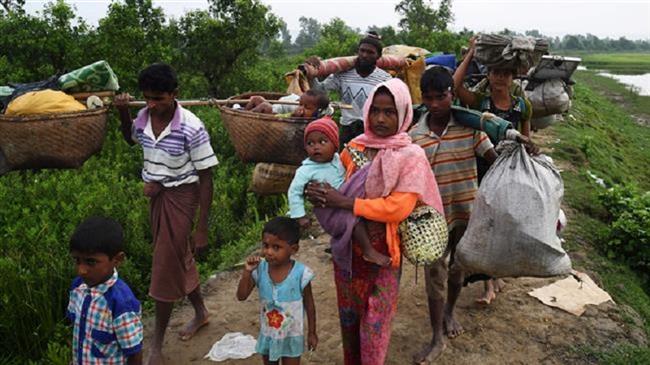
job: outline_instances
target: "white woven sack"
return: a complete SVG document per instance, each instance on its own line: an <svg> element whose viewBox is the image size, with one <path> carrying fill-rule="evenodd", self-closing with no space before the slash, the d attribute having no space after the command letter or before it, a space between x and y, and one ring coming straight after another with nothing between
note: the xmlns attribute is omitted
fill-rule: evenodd
<svg viewBox="0 0 650 365"><path fill-rule="evenodd" d="M571 271L571 260L561 246L560 240L556 234L556 229L563 192L563 184L560 174L546 156L530 157L521 144L511 142L486 174L476 196L467 229L458 245L455 258L468 273L481 273L496 277L518 277L523 276L544 277L567 274Z"/></svg>
<svg viewBox="0 0 650 365"><path fill-rule="evenodd" d="M423 205L416 208L405 220L400 223L399 228L403 255L414 265L422 265L431 264L441 257L444 253L447 245L448 237L447 223L443 215L430 206Z"/></svg>
<svg viewBox="0 0 650 365"><path fill-rule="evenodd" d="M560 114L568 111L571 105L570 98L564 81L560 79L550 79L538 85L531 91L524 92L532 105L533 115L536 118L542 117L554 114Z"/></svg>

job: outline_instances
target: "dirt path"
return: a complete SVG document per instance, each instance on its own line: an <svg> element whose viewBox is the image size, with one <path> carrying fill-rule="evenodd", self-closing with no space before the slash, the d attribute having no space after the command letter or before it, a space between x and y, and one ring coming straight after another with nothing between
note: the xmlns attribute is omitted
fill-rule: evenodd
<svg viewBox="0 0 650 365"><path fill-rule="evenodd" d="M619 342L629 342L641 346L647 343L641 331L625 323L624 317L640 320L636 314L623 307L608 303L595 307L590 307L582 317L577 317L542 304L527 294L530 290L551 283L553 279L525 279L508 280L506 289L490 307L479 307L473 301L481 292L481 284L473 284L464 289L459 300L457 313L466 330L465 334L449 342L448 349L436 364L505 364L540 364L590 363L594 361L575 349L585 345L594 349L610 347ZM225 272L206 283L204 289L207 305L212 315L212 322L188 342L179 341L175 332L192 316L192 309L187 304L174 313L164 349L168 364L210 364L203 357L215 342L228 332L241 332L258 336L258 302L256 292L245 302L238 302L234 296L240 271ZM328 245L328 236L322 235L315 239L303 240L297 259L303 261L318 274L313 286L317 309L319 348L310 359L304 357L303 364L343 364L331 260L324 250ZM421 267L416 284L414 265L404 264L398 311L393 327L387 364L408 364L411 355L429 339L428 316ZM261 359L253 357L245 360L229 361L223 364L261 364ZM146 338L150 338L152 323L150 318L146 323Z"/></svg>
<svg viewBox="0 0 650 365"><path fill-rule="evenodd" d="M647 340L638 325L641 321L638 315L628 307L609 303L589 308L583 316L579 317L545 306L527 294L532 289L543 286L557 279L543 279L523 278L507 280L505 291L488 307L477 306L473 301L481 294L482 284L478 283L464 288L457 306L457 314L467 333L448 342L448 348L436 364L564 364L568 363L581 364L597 362L584 349L610 348L619 343L629 343L639 346L647 346ZM177 330L192 317L191 307L184 305L174 312L164 349L168 364L210 364L203 357L215 342L228 332L240 332L258 336L258 301L256 292L245 302L237 302L235 293L240 274L239 270L220 274L206 283L203 290L208 308L212 315L212 322L188 342L178 341ZM311 357L303 356L303 364L342 364L342 354L331 259L324 251L328 244L328 236L320 232L315 239L301 240L301 248L297 258L312 268L317 274L313 287L317 311L317 325L320 342L318 349ZM398 313L393 323L392 335L387 364L409 364L412 354L430 339L430 332L422 267L415 282L415 266L405 263L403 267ZM261 359L255 356L245 360L229 361L222 364L261 364ZM553 138L552 134L542 132L535 137L541 145ZM147 340L151 337L152 317L145 322Z"/></svg>

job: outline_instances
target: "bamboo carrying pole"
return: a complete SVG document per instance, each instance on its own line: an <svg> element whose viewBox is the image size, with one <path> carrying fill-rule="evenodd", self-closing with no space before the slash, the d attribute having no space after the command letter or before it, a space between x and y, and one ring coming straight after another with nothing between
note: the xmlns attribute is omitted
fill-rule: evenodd
<svg viewBox="0 0 650 365"><path fill-rule="evenodd" d="M183 106L206 106L221 105L244 104L248 103L249 99L209 99L207 100L179 100L179 103ZM274 104L293 105L298 106L300 102L296 101L268 100L267 99L267 103ZM330 103L333 107L341 109L352 109L352 106L348 104L336 103ZM142 107L146 106L146 101L131 101L128 106L135 107Z"/></svg>
<svg viewBox="0 0 650 365"><path fill-rule="evenodd" d="M183 106L208 106L221 105L244 104L248 103L249 99L206 99L204 100L179 100L179 103ZM115 96L115 92L111 91L105 91L103 92L88 92L71 94L76 99L83 100L93 95L97 96L103 99L107 98L111 99ZM299 105L298 101L267 100L270 104ZM133 100L129 102L129 106L134 107L142 107L146 106L146 101ZM333 107L341 109L352 109L352 106L348 104L336 103L330 103Z"/></svg>

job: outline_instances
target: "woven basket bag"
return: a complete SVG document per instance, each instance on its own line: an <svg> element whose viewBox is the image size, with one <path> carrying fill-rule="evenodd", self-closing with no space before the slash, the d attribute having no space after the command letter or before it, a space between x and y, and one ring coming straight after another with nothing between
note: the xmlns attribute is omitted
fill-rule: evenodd
<svg viewBox="0 0 650 365"><path fill-rule="evenodd" d="M432 207L424 205L415 208L413 212L403 221L399 224L399 232L401 236L402 253L411 263L417 266L431 264L440 258L444 254L448 240L448 235L447 224L444 216L437 211Z"/></svg>
<svg viewBox="0 0 650 365"><path fill-rule="evenodd" d="M300 165L307 156L304 146L304 130L311 119L305 118L279 118L273 115L257 113L233 108L229 105L219 106L222 120L239 158L245 162L270 162L291 165ZM247 99L254 95L259 95L269 100L276 100L285 95L280 93L260 92L251 92L231 97L230 99Z"/></svg>
<svg viewBox="0 0 650 365"><path fill-rule="evenodd" d="M0 157L0 173L12 170L35 168L78 168L92 155L101 150L106 132L108 107L94 110L72 113L49 115L21 116L6 116L0 115Z"/></svg>

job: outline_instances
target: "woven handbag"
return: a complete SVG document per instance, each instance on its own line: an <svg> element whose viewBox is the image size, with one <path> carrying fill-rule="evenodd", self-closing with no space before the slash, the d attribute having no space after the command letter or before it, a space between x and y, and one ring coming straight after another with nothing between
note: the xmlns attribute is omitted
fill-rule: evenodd
<svg viewBox="0 0 650 365"><path fill-rule="evenodd" d="M402 253L413 265L424 265L431 264L443 256L447 246L448 238L448 231L445 217L432 207L424 205L415 208L413 212L403 221L399 224L399 232L401 236Z"/></svg>

